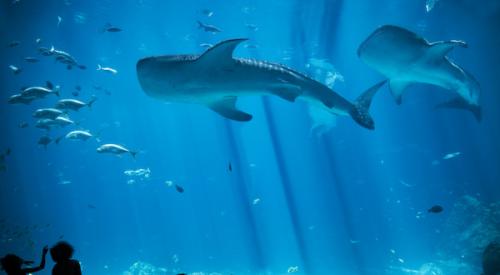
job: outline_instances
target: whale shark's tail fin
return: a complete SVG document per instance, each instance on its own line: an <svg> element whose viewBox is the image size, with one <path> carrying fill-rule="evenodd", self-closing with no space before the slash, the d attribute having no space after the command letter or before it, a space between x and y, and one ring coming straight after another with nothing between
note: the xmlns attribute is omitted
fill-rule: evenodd
<svg viewBox="0 0 500 275"><path fill-rule="evenodd" d="M467 101L460 97L457 97L450 100L436 105L435 108L438 109L450 108L453 109L461 109L471 111L474 116L479 123L482 119L482 114L481 107L478 105L471 104L467 102Z"/></svg>
<svg viewBox="0 0 500 275"><path fill-rule="evenodd" d="M377 92L388 80L385 80L378 83L371 87L363 93L355 100L354 105L350 113L351 117L359 124L364 127L368 129L373 130L375 126L372 118L370 114L369 115L369 110L372 100L374 96Z"/></svg>

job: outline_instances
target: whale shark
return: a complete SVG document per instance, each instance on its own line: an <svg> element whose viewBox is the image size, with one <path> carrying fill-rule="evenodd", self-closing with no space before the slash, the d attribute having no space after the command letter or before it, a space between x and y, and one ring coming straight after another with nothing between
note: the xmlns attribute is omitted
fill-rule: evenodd
<svg viewBox="0 0 500 275"><path fill-rule="evenodd" d="M385 25L375 30L359 47L357 53L360 59L365 63L382 74L389 79L389 86L392 94L398 104L402 104L402 94L409 85L416 83L423 83L438 86L455 92L459 95L450 101L436 106L440 108L456 108L469 110L474 114L477 120L481 120L481 110L479 105L480 89L479 85L472 75L456 64L446 56L454 47L468 47L464 41L456 40L431 42L406 29L391 25Z"/></svg>
<svg viewBox="0 0 500 275"><path fill-rule="evenodd" d="M137 75L141 87L147 95L156 99L168 102L189 103L204 105L224 117L233 120L243 122L252 120L252 115L237 108L236 104L238 97L257 95L274 95L293 103L299 97L309 103L325 109L334 115L350 116L359 124L368 129L374 129L374 122L369 113L370 104L377 91L386 81L383 81L370 88L362 94L352 103L323 84L285 66L280 64L241 58L233 58L233 52L238 45L248 39L231 39L219 43L209 48L201 55L186 54L182 55L170 55L147 57L139 60L136 65Z"/></svg>

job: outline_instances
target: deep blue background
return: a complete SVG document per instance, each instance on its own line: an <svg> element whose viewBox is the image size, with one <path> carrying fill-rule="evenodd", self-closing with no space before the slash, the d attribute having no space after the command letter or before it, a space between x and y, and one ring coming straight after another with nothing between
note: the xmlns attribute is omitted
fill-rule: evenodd
<svg viewBox="0 0 500 275"><path fill-rule="evenodd" d="M289 266L298 266L301 274L382 274L390 265L417 268L434 257L448 213L416 219L417 212L439 203L448 210L461 195L470 194L485 202L499 201L500 192L500 95L499 67L500 61L500 5L498 1L442 0L427 14L424 1L343 1L325 0L303 1L222 1L152 1L54 1L23 0L13 5L10 0L2 0L0 11L1 46L18 39L22 43L19 47L0 47L0 151L10 147L13 153L6 158L7 171L0 173L0 217L8 227L40 225L21 238L1 243L0 254L12 252L37 261L42 245L54 243L61 235L77 247L75 257L81 261L86 274L120 274L136 261L143 261L172 270L232 272L236 274L264 272L283 275ZM137 60L150 55L203 52L200 43L216 43L224 39L246 37L259 48L238 47L234 55L283 63L305 73L308 58L328 59L346 79L333 88L350 100L383 78L356 57L357 46L377 27L384 24L397 24L417 32L430 40L462 39L468 42L470 48L454 50L449 56L477 77L482 89L483 122L477 123L470 113L452 110L436 111L432 107L452 95L438 87L415 85L405 95L403 105L397 106L385 86L374 100L371 112L376 122L376 131L365 130L346 117L339 118L336 127L320 137L310 133L311 123L305 103L291 104L277 98L250 97L239 99L238 106L255 116L250 123L230 122L202 106L162 103L146 96L138 85L134 69ZM31 114L37 108L53 106L58 98L50 97L27 106L7 105L7 98L24 86L43 85L47 79L61 86L63 97L70 97L75 85L82 85L81 100L89 100L94 93L98 98L93 107L70 115L82 128L99 134L103 143L117 143L141 151L136 159L97 154L98 141L74 142L65 140L44 150L36 142L45 132L35 128ZM37 54L36 38L42 38L42 46L66 50L89 69L68 71L63 65ZM150 167L151 179L129 185L123 170ZM196 19L216 25L224 31L214 35L197 29ZM107 21L123 29L122 33L100 33ZM117 76L94 70L98 64L118 69ZM183 195L164 184L167 179L185 188ZM463 155L450 160L441 160L445 154L460 151ZM41 62L34 64L24 62L25 55L39 57ZM7 67L12 63L24 71L16 76ZM85 24L74 22L77 12L86 15ZM49 132L55 138L67 132L67 128ZM204 7L214 11L212 18L201 14ZM31 123L29 128L21 129L17 126L22 120ZM244 24L257 24L258 31L249 30ZM94 84L107 89L111 94L93 89ZM72 181L67 185L57 184L63 180ZM58 28L57 15L63 19ZM234 171L227 171L230 161ZM261 203L251 204L258 197Z"/></svg>

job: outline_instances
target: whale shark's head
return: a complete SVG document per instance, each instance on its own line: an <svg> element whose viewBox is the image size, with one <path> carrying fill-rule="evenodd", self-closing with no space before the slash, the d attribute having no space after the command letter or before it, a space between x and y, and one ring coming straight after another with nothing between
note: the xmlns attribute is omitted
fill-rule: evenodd
<svg viewBox="0 0 500 275"><path fill-rule="evenodd" d="M197 57L196 55L172 55L170 56L161 56L144 58L138 61L136 67L138 79L143 90L150 96L160 98L167 98L178 94L186 89L185 85L194 76L193 65Z"/></svg>

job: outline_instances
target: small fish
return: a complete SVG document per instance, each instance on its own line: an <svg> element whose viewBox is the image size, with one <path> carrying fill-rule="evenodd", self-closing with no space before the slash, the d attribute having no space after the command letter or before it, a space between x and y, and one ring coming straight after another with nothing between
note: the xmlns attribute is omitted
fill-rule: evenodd
<svg viewBox="0 0 500 275"><path fill-rule="evenodd" d="M61 16L57 16L58 24L57 22L57 27L59 27L61 22L63 21L63 18Z"/></svg>
<svg viewBox="0 0 500 275"><path fill-rule="evenodd" d="M36 44L40 44L42 41L42 39L41 38L37 38L35 41Z"/></svg>
<svg viewBox="0 0 500 275"><path fill-rule="evenodd" d="M112 73L114 75L115 75L119 72L115 69L110 67L103 67L99 64L98 63L97 71L102 71Z"/></svg>
<svg viewBox="0 0 500 275"><path fill-rule="evenodd" d="M30 125L26 122L22 122L17 126L20 128L26 128Z"/></svg>
<svg viewBox="0 0 500 275"><path fill-rule="evenodd" d="M60 110L67 110L78 111L83 107L87 106L87 107L91 108L92 104L97 100L97 97L93 96L87 103L74 99L62 99L57 102L55 106L55 108L56 108Z"/></svg>
<svg viewBox="0 0 500 275"><path fill-rule="evenodd" d="M463 153L459 152L453 152L455 153L450 153L445 155L444 157L443 155L443 160L446 160L458 157L459 156Z"/></svg>
<svg viewBox="0 0 500 275"><path fill-rule="evenodd" d="M201 13L208 17L210 17L214 15L214 12L209 9L205 9L201 10Z"/></svg>
<svg viewBox="0 0 500 275"><path fill-rule="evenodd" d="M65 138L68 139L85 141L93 137L93 136L90 132L81 130L74 130L76 131L72 131L67 134L66 134Z"/></svg>
<svg viewBox="0 0 500 275"><path fill-rule="evenodd" d="M120 145L114 144L104 144L97 148L97 152L100 153L109 153L117 155L120 155L124 153L128 153L130 154L135 158L138 152L132 151Z"/></svg>
<svg viewBox="0 0 500 275"><path fill-rule="evenodd" d="M29 87L22 90L21 95L22 96L26 98L32 97L35 98L43 98L48 95L53 94L59 97L60 95L60 88L61 87L57 86L54 87L52 83L48 81L47 82L47 87Z"/></svg>
<svg viewBox="0 0 500 275"><path fill-rule="evenodd" d="M91 209L96 209L96 206L92 205L93 204L88 204L87 207Z"/></svg>
<svg viewBox="0 0 500 275"><path fill-rule="evenodd" d="M435 205L430 208L428 210L429 213L440 213L445 209L441 206L439 205Z"/></svg>
<svg viewBox="0 0 500 275"><path fill-rule="evenodd" d="M65 137L63 136L61 136L55 139L55 141L56 144L60 144L59 143L62 139L63 138Z"/></svg>
<svg viewBox="0 0 500 275"><path fill-rule="evenodd" d="M106 23L103 28L102 31L103 32L109 32L113 33L120 32L123 30L121 28L114 26L109 23Z"/></svg>
<svg viewBox="0 0 500 275"><path fill-rule="evenodd" d="M76 85L75 88L77 91L81 91L82 89L80 85Z"/></svg>
<svg viewBox="0 0 500 275"><path fill-rule="evenodd" d="M23 71L20 68L13 65L9 65L9 69L16 75L20 74Z"/></svg>
<svg viewBox="0 0 500 275"><path fill-rule="evenodd" d="M23 59L27 62L31 63L35 63L39 62L39 59L34 57L26 57Z"/></svg>
<svg viewBox="0 0 500 275"><path fill-rule="evenodd" d="M203 43L199 44L199 46L205 48L209 48L213 47L213 44L207 43Z"/></svg>
<svg viewBox="0 0 500 275"><path fill-rule="evenodd" d="M11 104L22 104L29 105L32 101L36 99L36 97L31 96L27 96L20 94L14 94L16 95L12 95L8 100L8 103Z"/></svg>
<svg viewBox="0 0 500 275"><path fill-rule="evenodd" d="M299 267L297 266L291 266L287 269L287 273L295 273L299 271Z"/></svg>
<svg viewBox="0 0 500 275"><path fill-rule="evenodd" d="M176 191L180 193L183 193L184 192L184 188L179 185L176 184L175 187Z"/></svg>
<svg viewBox="0 0 500 275"><path fill-rule="evenodd" d="M11 41L8 45L8 47L13 48L18 46L22 43L19 41Z"/></svg>
<svg viewBox="0 0 500 275"><path fill-rule="evenodd" d="M222 31L221 29L213 25L205 24L200 21L197 21L199 30L200 29L203 29L205 32L218 33Z"/></svg>
<svg viewBox="0 0 500 275"><path fill-rule="evenodd" d="M260 203L261 199L259 198L255 198L252 202L253 205L256 205Z"/></svg>
<svg viewBox="0 0 500 275"><path fill-rule="evenodd" d="M228 164L228 168L229 172L232 172L232 165L230 161Z"/></svg>
<svg viewBox="0 0 500 275"><path fill-rule="evenodd" d="M166 180L165 183L167 186L168 187L172 187L174 185L173 181L169 180Z"/></svg>
<svg viewBox="0 0 500 275"><path fill-rule="evenodd" d="M33 117L38 118L42 118L55 119L60 116L64 114L61 110L53 108L44 108L42 109L38 109L33 113Z"/></svg>
<svg viewBox="0 0 500 275"><path fill-rule="evenodd" d="M259 46L258 45L250 44L245 44L244 47L250 49L257 49Z"/></svg>
<svg viewBox="0 0 500 275"><path fill-rule="evenodd" d="M53 139L48 136L43 136L38 140L38 144L41 145L43 145L46 150L47 146L47 145L51 143Z"/></svg>
<svg viewBox="0 0 500 275"><path fill-rule="evenodd" d="M73 96L78 97L79 96L79 92L77 91L73 91L72 94Z"/></svg>
<svg viewBox="0 0 500 275"><path fill-rule="evenodd" d="M258 30L258 26L254 24L246 24L245 26L249 29L253 31L257 31Z"/></svg>

